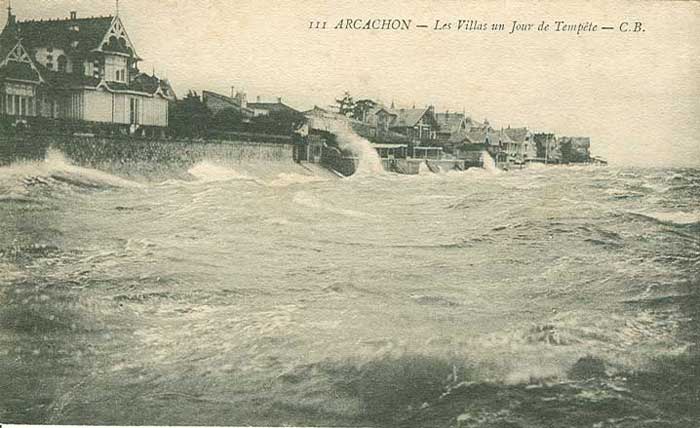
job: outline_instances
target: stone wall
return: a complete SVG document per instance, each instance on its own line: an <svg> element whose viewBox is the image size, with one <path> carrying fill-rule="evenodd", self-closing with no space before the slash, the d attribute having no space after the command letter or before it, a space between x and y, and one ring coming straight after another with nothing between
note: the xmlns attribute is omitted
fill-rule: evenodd
<svg viewBox="0 0 700 428"><path fill-rule="evenodd" d="M157 139L111 138L87 136L64 136L18 135L0 135L0 166L23 160L43 160L52 149L75 165L93 168L124 175L170 175L183 173L198 162L209 161L225 165L233 165L252 162L281 163L294 162L294 146L291 142L279 143L271 142L220 140L192 141Z"/></svg>

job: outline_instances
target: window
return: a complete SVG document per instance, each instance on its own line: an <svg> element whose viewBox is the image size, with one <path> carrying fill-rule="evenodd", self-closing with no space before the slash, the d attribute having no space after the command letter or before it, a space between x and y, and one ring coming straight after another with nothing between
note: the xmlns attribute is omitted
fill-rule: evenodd
<svg viewBox="0 0 700 428"><path fill-rule="evenodd" d="M58 67L58 71L64 73L68 72L67 71L67 63L68 63L67 59L64 55L60 55L62 56L59 56L57 61Z"/></svg>
<svg viewBox="0 0 700 428"><path fill-rule="evenodd" d="M130 101L130 123L133 124L138 124L139 122L139 114L140 100L136 98L131 98Z"/></svg>

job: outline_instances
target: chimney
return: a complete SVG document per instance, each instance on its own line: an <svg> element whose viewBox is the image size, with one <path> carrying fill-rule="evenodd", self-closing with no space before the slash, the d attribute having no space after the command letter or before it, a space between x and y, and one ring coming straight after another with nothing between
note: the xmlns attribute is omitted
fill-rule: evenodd
<svg viewBox="0 0 700 428"><path fill-rule="evenodd" d="M77 18L77 12L75 11L71 11L70 14L70 19L72 20L76 20Z"/></svg>
<svg viewBox="0 0 700 428"><path fill-rule="evenodd" d="M259 103L261 102L261 96L257 95L259 96L256 96L256 102Z"/></svg>
<svg viewBox="0 0 700 428"><path fill-rule="evenodd" d="M278 97L277 100L277 102L278 104L282 104L282 97Z"/></svg>
<svg viewBox="0 0 700 428"><path fill-rule="evenodd" d="M235 96L235 87L233 86L231 86L231 98L234 98Z"/></svg>

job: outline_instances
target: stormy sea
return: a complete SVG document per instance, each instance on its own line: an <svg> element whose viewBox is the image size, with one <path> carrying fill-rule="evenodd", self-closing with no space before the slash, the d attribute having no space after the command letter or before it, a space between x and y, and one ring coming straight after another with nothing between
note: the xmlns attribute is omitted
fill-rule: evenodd
<svg viewBox="0 0 700 428"><path fill-rule="evenodd" d="M540 167L508 172L481 169L410 176L386 173L369 166L348 179L297 164L198 162L181 173L143 174L124 165L96 169L76 165L63 153L53 149L43 161L23 161L0 167L0 422L9 423L132 425L251 425L460 427L691 427L700 425L699 281L700 263L700 169L649 169L583 166Z"/></svg>

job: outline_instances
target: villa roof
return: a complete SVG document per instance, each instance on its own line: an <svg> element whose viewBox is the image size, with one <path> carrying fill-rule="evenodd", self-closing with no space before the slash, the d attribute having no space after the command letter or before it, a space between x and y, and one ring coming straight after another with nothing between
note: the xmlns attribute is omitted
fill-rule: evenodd
<svg viewBox="0 0 700 428"><path fill-rule="evenodd" d="M0 65L7 60L0 73L1 77L6 78L26 81L39 82L43 79L41 68L27 51L25 45L16 37L16 33L9 31L3 31L0 35Z"/></svg>
<svg viewBox="0 0 700 428"><path fill-rule="evenodd" d="M30 49L47 46L51 46L67 50L86 52L99 48L102 41L109 30L114 19L113 16L74 19L40 20L17 21L16 25L18 33L25 45ZM8 25L4 31L11 31ZM71 29L77 26L78 32ZM73 47L74 42L78 43Z"/></svg>
<svg viewBox="0 0 700 428"><path fill-rule="evenodd" d="M444 133L448 133L452 134L458 132L461 128L462 124L465 120L464 114L460 113L447 113L436 113L436 119L440 128L440 132Z"/></svg>
<svg viewBox="0 0 700 428"><path fill-rule="evenodd" d="M488 142L489 145L499 145L499 143L509 143L513 142L504 131L493 131L485 129L478 129L474 128L468 131L461 131L451 137L449 142L455 144L461 143L470 144L485 144Z"/></svg>
<svg viewBox="0 0 700 428"><path fill-rule="evenodd" d="M477 144L481 141L474 141L470 136L470 132L462 130L460 131L453 133L448 140L448 143L453 144L458 144L462 143L469 144Z"/></svg>
<svg viewBox="0 0 700 428"><path fill-rule="evenodd" d="M528 129L526 127L518 128L512 128L508 127L504 131L512 141L517 142L524 142L526 138L529 133Z"/></svg>
<svg viewBox="0 0 700 428"><path fill-rule="evenodd" d="M416 125L429 109L428 107L421 109L396 109L389 111L397 116L391 125L391 127L412 127Z"/></svg>
<svg viewBox="0 0 700 428"><path fill-rule="evenodd" d="M489 126L487 123L482 123L475 120L471 117L467 116L465 119L467 129L474 128L485 128Z"/></svg>
<svg viewBox="0 0 700 428"><path fill-rule="evenodd" d="M202 93L203 99L214 98L223 102L230 105L230 109L231 108L237 109L244 113L249 115L253 115L253 110L248 107L242 107L239 99L235 97L231 97L205 90L203 90ZM164 89L162 90L171 92L173 97L175 96L174 92L167 81L162 81L161 86Z"/></svg>

